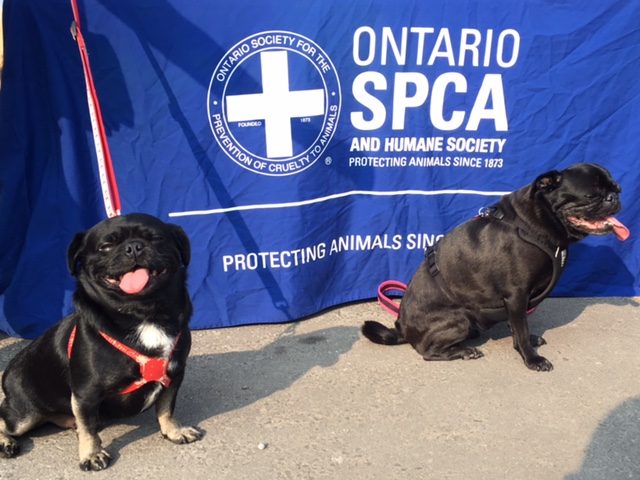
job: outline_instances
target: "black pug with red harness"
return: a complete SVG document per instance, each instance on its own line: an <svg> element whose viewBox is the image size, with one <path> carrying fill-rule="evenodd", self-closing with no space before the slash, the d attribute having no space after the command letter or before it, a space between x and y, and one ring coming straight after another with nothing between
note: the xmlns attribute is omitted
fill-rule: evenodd
<svg viewBox="0 0 640 480"><path fill-rule="evenodd" d="M102 447L98 433L101 418L114 418L134 415L155 404L161 433L174 443L191 443L203 437L198 428L181 426L173 416L177 392L182 382L191 339L188 323L192 313L192 307L186 287L186 268L190 260L190 243L182 229L145 214L132 214L106 220L74 238L68 250L68 267L77 280L77 288L74 295L74 312L19 352L5 370L2 381L5 398L0 407L0 456L13 457L20 451L15 438L48 421L63 427L77 427L80 464L82 470L102 470L109 465L111 457Z"/></svg>
<svg viewBox="0 0 640 480"><path fill-rule="evenodd" d="M499 322L507 320L512 331L514 348L519 352L528 368L539 371L550 371L553 367L547 359L537 354L535 348L546 343L542 337L529 334L527 313L549 294L565 265L568 246L590 234L601 235L613 232L622 241L630 235L628 229L612 216L620 210L620 188L605 168L591 164L578 164L561 171L551 171L540 176L531 184L502 198L497 204L484 210L480 216L457 227L428 250L425 259L412 279L401 302L395 328L389 328L377 322L367 320L362 327L363 334L372 342L390 345L409 343L427 360L477 359L483 355L481 351L462 342Z"/></svg>

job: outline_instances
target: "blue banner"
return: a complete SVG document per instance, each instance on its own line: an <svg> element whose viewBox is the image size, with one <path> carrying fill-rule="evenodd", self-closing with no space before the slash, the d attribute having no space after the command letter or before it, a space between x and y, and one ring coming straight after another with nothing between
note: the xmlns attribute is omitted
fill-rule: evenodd
<svg viewBox="0 0 640 480"><path fill-rule="evenodd" d="M582 161L605 165L622 185L623 210L618 216L632 231L632 238L621 244L613 236L590 238L570 249L570 260L554 296L631 296L640 294L640 247L637 242L640 138L635 120L640 113L640 87L635 66L640 63L640 3L608 0L576 3L519 0L367 1L219 0L215 2L140 0L125 2L86 0L78 3L125 214L144 211L183 227L193 243L189 285L195 308L192 327L203 328L296 320L340 304L374 297L378 283L389 278L408 281L422 260L424 248L501 196L531 182L538 174ZM0 330L32 338L70 311L74 282L65 269L66 248L74 234L106 217L80 58L69 29L73 16L67 0L4 0L5 57L0 104Z"/></svg>

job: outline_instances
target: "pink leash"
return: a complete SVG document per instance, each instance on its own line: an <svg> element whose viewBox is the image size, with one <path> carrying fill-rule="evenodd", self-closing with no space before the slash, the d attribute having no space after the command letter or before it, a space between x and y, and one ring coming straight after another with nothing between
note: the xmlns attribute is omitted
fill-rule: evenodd
<svg viewBox="0 0 640 480"><path fill-rule="evenodd" d="M398 318L400 309L399 303L394 301L388 294L392 292L400 293L404 294L408 286L402 282L395 280L388 280L381 283L378 288L377 297L379 305L386 311ZM530 315L535 312L536 306L527 310L527 314Z"/></svg>
<svg viewBox="0 0 640 480"><path fill-rule="evenodd" d="M398 317L400 309L399 303L395 302L389 295L388 297L389 292L395 292L404 294L407 288L407 285L397 280L387 280L379 285L377 294L378 302L382 308L392 315Z"/></svg>

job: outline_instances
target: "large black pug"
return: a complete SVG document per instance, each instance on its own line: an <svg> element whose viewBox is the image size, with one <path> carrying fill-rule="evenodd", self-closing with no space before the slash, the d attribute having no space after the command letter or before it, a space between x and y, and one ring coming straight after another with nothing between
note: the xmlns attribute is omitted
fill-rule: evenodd
<svg viewBox="0 0 640 480"><path fill-rule="evenodd" d="M19 445L14 438L45 422L51 422L63 427L76 427L79 441L80 467L84 470L101 470L109 465L111 457L102 447L98 434L100 418L134 415L155 404L161 433L174 443L188 443L201 439L202 433L198 428L181 426L173 417L177 391L181 384L191 341L188 325L192 308L186 286L186 269L190 259L189 241L182 229L145 214L132 214L106 220L74 238L68 250L68 267L78 281L74 297L75 311L26 347L11 361L2 378L5 399L0 406L0 456L11 457L19 453Z"/></svg>
<svg viewBox="0 0 640 480"><path fill-rule="evenodd" d="M629 235L628 229L612 216L621 209L619 194L621 189L604 168L591 164L578 164L559 172L552 171L539 176L532 184L505 196L495 205L484 210L481 215L455 228L428 251L425 259L412 279L401 302L399 315L394 330L374 321L366 321L362 328L363 334L374 343L391 345L409 343L427 360L475 359L482 356L482 352L461 342L502 321L508 321L512 331L514 348L519 352L528 368L540 371L550 371L553 367L549 361L536 353L535 348L547 342L541 337L529 334L527 312L543 300L555 284L565 264L567 246L591 234L602 235L613 232L624 241Z"/></svg>

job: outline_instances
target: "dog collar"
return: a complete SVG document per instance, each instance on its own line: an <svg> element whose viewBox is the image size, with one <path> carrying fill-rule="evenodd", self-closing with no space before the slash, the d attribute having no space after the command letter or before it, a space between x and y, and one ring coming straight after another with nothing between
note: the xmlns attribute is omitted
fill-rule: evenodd
<svg viewBox="0 0 640 480"><path fill-rule="evenodd" d="M112 346L136 362L139 366L141 378L133 382L128 386L119 392L122 395L132 393L148 383L157 382L167 389L171 383L171 379L168 375L168 367L178 342L181 336L181 331L177 336L172 351L168 357L149 357L122 343L104 332L99 331L100 335ZM71 358L77 330L77 325L72 328L67 347L68 358Z"/></svg>
<svg viewBox="0 0 640 480"><path fill-rule="evenodd" d="M534 234L528 231L525 224L517 218L507 219L506 220L504 210L497 205L489 207L483 207L476 218L491 218L511 224L517 228L520 237L524 240L536 246L553 258L557 257L561 259L561 266L564 267L566 256L566 248L561 248L560 245L553 243L546 237Z"/></svg>

